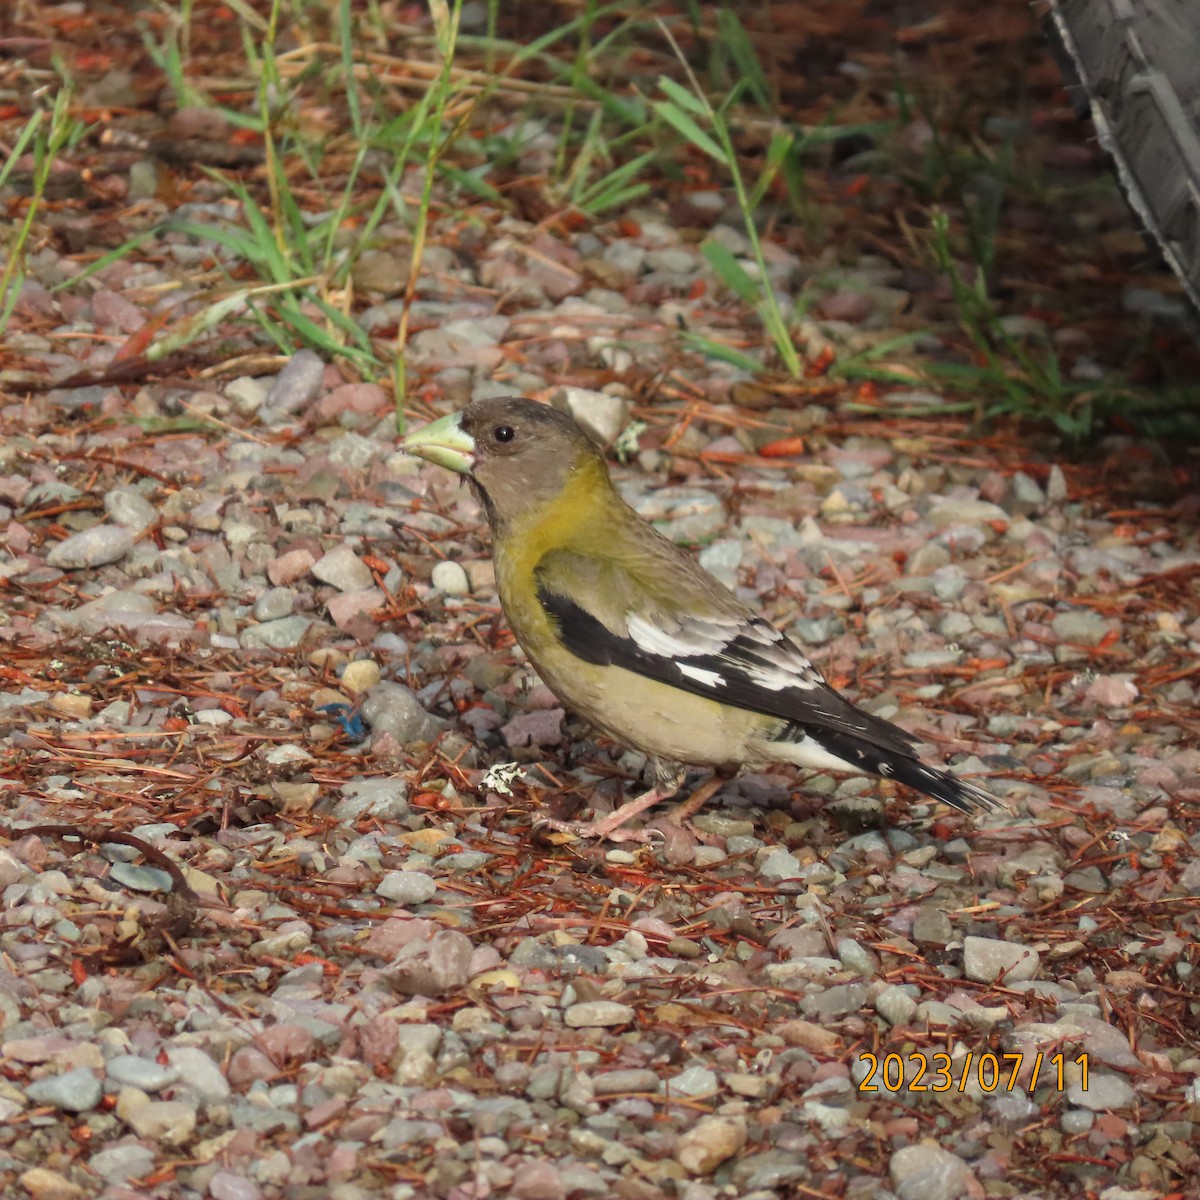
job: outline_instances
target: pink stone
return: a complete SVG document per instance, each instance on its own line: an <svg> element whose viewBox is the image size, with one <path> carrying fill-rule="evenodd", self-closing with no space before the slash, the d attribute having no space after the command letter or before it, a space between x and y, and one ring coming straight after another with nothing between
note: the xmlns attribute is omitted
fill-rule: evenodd
<svg viewBox="0 0 1200 1200"><path fill-rule="evenodd" d="M297 1024L283 1023L265 1029L256 1036L255 1040L260 1049L274 1062L281 1065L310 1056L316 1040L313 1034L306 1028Z"/></svg>
<svg viewBox="0 0 1200 1200"><path fill-rule="evenodd" d="M363 1061L372 1067L387 1063L395 1053L398 1045L398 1036L396 1022L391 1018L378 1015L357 1028L361 1056Z"/></svg>
<svg viewBox="0 0 1200 1200"><path fill-rule="evenodd" d="M258 1080L271 1080L279 1074L279 1068L263 1051L253 1046L243 1046L236 1051L230 1059L227 1076L231 1086L240 1090Z"/></svg>
<svg viewBox="0 0 1200 1200"><path fill-rule="evenodd" d="M406 945L414 941L427 941L441 928L433 921L416 918L405 919L392 917L377 926L362 944L362 949L368 954L385 959L391 959Z"/></svg>
<svg viewBox="0 0 1200 1200"><path fill-rule="evenodd" d="M381 589L372 587L342 593L331 598L327 604L328 613L340 630L344 629L358 617L368 615L375 610L382 607L385 602L385 596Z"/></svg>
<svg viewBox="0 0 1200 1200"><path fill-rule="evenodd" d="M273 586L285 586L307 575L316 561L316 557L307 549L296 549L283 554L268 565L265 572Z"/></svg>
<svg viewBox="0 0 1200 1200"><path fill-rule="evenodd" d="M316 414L318 418L326 420L335 419L343 413L370 414L384 410L389 402L386 394L382 388L373 383L348 383L334 389L320 399L316 406Z"/></svg>

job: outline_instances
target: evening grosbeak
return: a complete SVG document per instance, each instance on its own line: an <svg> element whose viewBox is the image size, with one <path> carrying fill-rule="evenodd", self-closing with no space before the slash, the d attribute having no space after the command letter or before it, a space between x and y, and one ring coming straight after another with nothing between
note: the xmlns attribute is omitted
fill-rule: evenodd
<svg viewBox="0 0 1200 1200"><path fill-rule="evenodd" d="M831 688L795 643L748 607L683 551L644 521L616 492L600 451L567 415L522 397L480 400L415 432L402 443L403 450L466 476L490 523L499 598L512 631L540 676L558 696L606 735L651 757L656 784L651 790L592 823L547 822L585 836L610 837L628 820L678 791L686 764L759 769L776 764L894 779L964 812L998 807L987 791L920 762L911 734L856 707Z"/></svg>

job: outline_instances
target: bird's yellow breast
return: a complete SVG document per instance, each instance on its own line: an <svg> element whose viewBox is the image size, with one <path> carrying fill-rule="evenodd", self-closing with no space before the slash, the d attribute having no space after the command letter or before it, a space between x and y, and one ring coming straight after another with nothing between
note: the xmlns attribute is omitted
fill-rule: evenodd
<svg viewBox="0 0 1200 1200"><path fill-rule="evenodd" d="M603 464L588 459L571 472L564 487L553 504L526 515L506 527L493 545L493 556L500 599L517 640L524 645L552 632L549 621L536 595L536 569L545 556L553 550L572 548L584 554L603 553L606 501L618 501L613 494Z"/></svg>

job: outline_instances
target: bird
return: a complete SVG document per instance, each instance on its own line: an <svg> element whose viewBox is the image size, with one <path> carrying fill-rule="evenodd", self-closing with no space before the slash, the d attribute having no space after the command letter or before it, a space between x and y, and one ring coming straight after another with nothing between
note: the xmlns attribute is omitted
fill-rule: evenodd
<svg viewBox="0 0 1200 1200"><path fill-rule="evenodd" d="M606 815L588 822L549 820L544 823L581 837L617 841L646 838L626 823L679 791L689 766L713 767L716 784L738 769L762 770L775 764L894 780L967 814L998 808L1000 803L982 787L922 762L914 748L919 739L897 726L863 710L830 686L797 644L701 567L694 558L644 520L617 492L601 450L569 415L526 397L480 399L413 432L401 442L401 450L465 476L490 525L497 590L507 622L534 669L558 698L606 736L649 757L654 786ZM714 786L696 790L706 800ZM694 811L695 794L683 808Z"/></svg>

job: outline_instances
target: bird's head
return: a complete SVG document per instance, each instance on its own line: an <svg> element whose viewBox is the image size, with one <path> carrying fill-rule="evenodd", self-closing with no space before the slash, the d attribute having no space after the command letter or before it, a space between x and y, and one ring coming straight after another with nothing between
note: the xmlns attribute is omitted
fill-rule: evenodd
<svg viewBox="0 0 1200 1200"><path fill-rule="evenodd" d="M468 477L493 526L521 520L559 497L573 481L592 477L607 489L607 469L600 451L569 416L540 403L519 397L482 399L407 436L400 449Z"/></svg>

